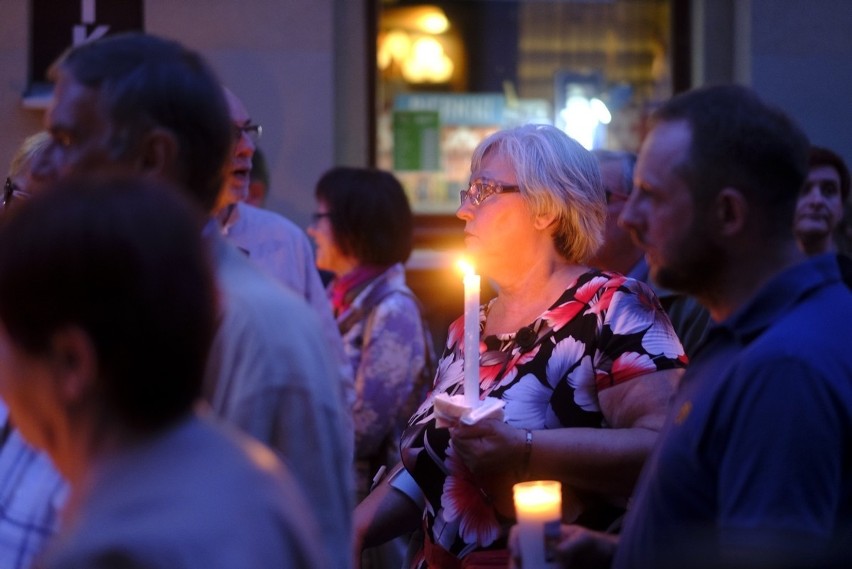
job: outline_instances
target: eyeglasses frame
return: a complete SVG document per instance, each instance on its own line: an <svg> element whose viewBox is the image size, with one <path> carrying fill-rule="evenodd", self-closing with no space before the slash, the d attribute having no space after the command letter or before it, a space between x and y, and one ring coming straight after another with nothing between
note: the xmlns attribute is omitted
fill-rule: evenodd
<svg viewBox="0 0 852 569"><path fill-rule="evenodd" d="M521 193L520 187L516 185L509 185L485 179L478 179L470 182L467 189L460 191L460 206L464 205L466 201L470 201L471 205L475 207L478 206L492 195L504 193Z"/></svg>
<svg viewBox="0 0 852 569"><path fill-rule="evenodd" d="M253 123L242 125L232 125L232 132L235 141L239 141L243 134L245 134L255 143L259 141L262 136L262 125Z"/></svg>
<svg viewBox="0 0 852 569"><path fill-rule="evenodd" d="M3 193L2 202L2 208L5 209L16 199L25 198L29 197L29 193L16 186L10 177L6 177Z"/></svg>

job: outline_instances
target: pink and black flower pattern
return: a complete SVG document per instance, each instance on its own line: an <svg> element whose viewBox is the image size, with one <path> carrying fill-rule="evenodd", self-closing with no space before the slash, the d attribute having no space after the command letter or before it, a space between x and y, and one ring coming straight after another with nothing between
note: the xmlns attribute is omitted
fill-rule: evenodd
<svg viewBox="0 0 852 569"><path fill-rule="evenodd" d="M496 397L505 400L505 422L518 428L543 429L574 427L607 428L597 399L599 392L624 381L641 380L642 375L659 370L683 367L686 363L684 351L656 297L647 285L617 274L590 270L577 279L549 309L530 325L536 336L535 344L523 348L515 342L515 334L484 337L480 344L480 397ZM433 542L461 558L475 550L504 547L508 529L514 521L503 517L494 508L488 495L454 452L448 430L436 427L432 399L435 393L461 394L463 386L463 317L451 324L432 393L411 419L401 441L404 465L421 487L427 502L424 524ZM480 332L484 326L488 306L480 309Z"/></svg>

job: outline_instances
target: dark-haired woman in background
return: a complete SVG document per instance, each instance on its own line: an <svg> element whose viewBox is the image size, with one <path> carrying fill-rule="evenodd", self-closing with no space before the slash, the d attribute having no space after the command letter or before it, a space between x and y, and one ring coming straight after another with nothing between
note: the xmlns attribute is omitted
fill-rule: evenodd
<svg viewBox="0 0 852 569"><path fill-rule="evenodd" d="M339 167L327 171L317 183L315 195L318 205L313 222L307 231L317 244L317 268L335 274L328 287L334 315L343 338L344 349L352 364L355 382L356 400L354 406L356 504L369 493L374 475L382 466L391 467L399 460L399 436L412 411L411 398L421 399L427 352L431 350L431 340L426 337L417 300L406 284L403 265L412 250L412 214L408 200L399 181L391 173L373 169ZM366 551L361 557L362 569L400 566L405 553L406 538L401 538Z"/></svg>
<svg viewBox="0 0 852 569"><path fill-rule="evenodd" d="M405 405L424 367L426 347L418 301L406 285L403 265L412 250L412 212L403 188L395 177L388 172L372 169L339 167L326 172L318 181L315 193L318 205L312 224L307 231L317 244L317 267L335 274L328 287L333 309L355 377L356 401L353 413L355 429L356 487L358 501L369 492L372 478L379 467L386 464L389 446L396 455L399 431L412 410Z"/></svg>

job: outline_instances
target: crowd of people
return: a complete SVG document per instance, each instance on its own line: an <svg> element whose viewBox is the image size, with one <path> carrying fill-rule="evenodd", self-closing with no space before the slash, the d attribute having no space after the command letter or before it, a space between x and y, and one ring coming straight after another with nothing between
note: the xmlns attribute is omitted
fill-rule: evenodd
<svg viewBox="0 0 852 569"><path fill-rule="evenodd" d="M332 167L315 184L316 211L307 232L263 206L269 179L257 145L261 130L233 89L224 87L202 57L179 43L145 34L120 34L73 47L51 67L56 90L42 131L23 141L6 178L0 222L0 565L9 569L287 567L350 569L521 567L512 486L525 480L559 480L563 490L560 538L552 550L554 567L838 569L852 564L852 354L842 331L852 318L848 167L837 153L811 144L794 120L743 86L714 86L680 93L657 108L640 152L588 151L555 126L526 125L498 131L477 145L456 215L464 224L464 248L497 292L478 312L479 401L501 400L501 413L472 421L450 421L436 410L436 396L465 394L465 319L451 323L445 344L435 352L419 301L406 284L404 266L413 248L413 215L401 183L390 173L370 168Z"/></svg>

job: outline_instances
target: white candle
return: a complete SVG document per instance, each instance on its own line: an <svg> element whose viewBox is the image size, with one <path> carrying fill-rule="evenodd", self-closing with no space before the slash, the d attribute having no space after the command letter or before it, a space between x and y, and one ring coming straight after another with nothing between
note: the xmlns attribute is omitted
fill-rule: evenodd
<svg viewBox="0 0 852 569"><path fill-rule="evenodd" d="M554 557L554 551L560 537L561 505L561 483L557 481L534 481L515 484L512 488L518 526L518 542L523 568L553 568L557 567Z"/></svg>
<svg viewBox="0 0 852 569"><path fill-rule="evenodd" d="M480 402L479 393L479 368L480 364L479 349L480 336L479 327L480 283L480 276L474 273L470 265L463 261L459 263L465 272L463 281L464 285L464 386L465 404L472 409L478 407Z"/></svg>

